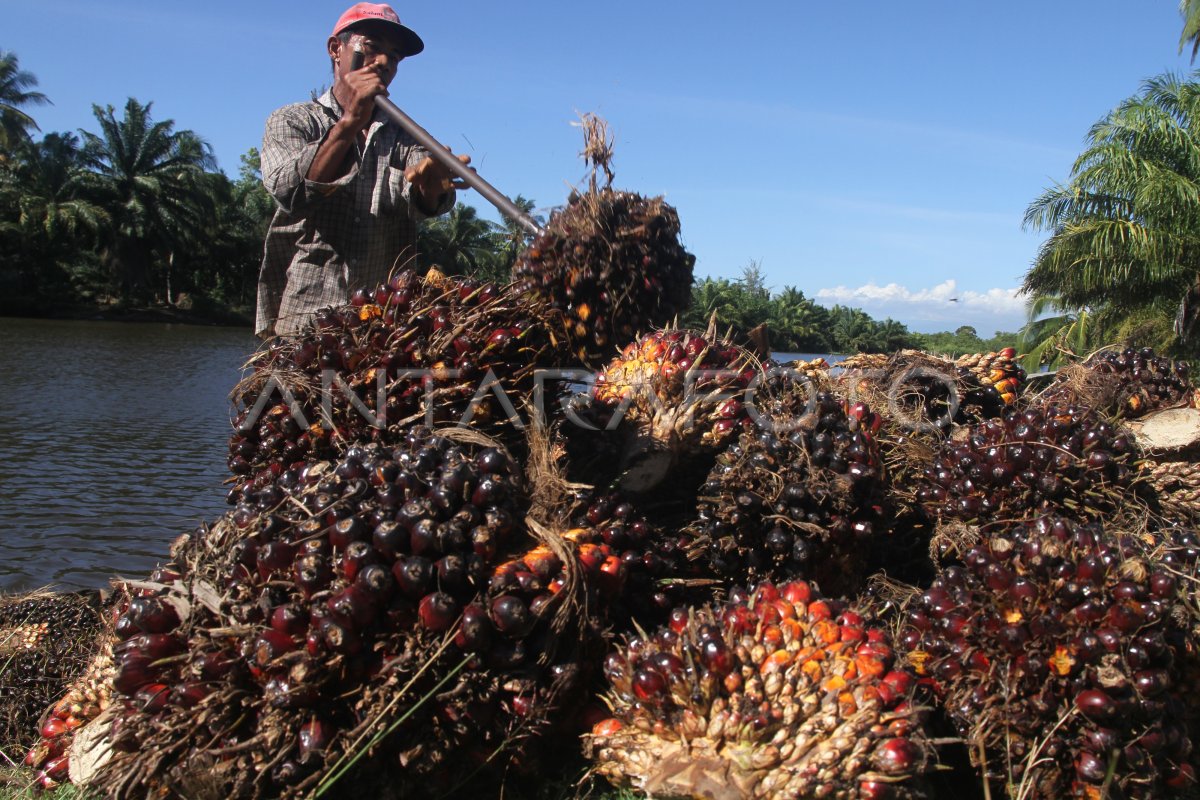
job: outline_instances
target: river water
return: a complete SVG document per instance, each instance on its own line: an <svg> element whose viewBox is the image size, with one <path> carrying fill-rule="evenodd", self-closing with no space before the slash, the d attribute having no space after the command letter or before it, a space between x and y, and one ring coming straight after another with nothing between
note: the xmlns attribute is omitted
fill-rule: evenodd
<svg viewBox="0 0 1200 800"><path fill-rule="evenodd" d="M171 539L224 512L227 442L231 428L228 397L257 342L248 329L166 324L0 318L0 543L0 591L24 590L51 584L64 588L104 586L113 574L143 578L166 554Z"/></svg>
<svg viewBox="0 0 1200 800"><path fill-rule="evenodd" d="M169 324L15 319L0 317L0 550L0 593L53 585L62 589L103 587L115 575L144 578L165 556L174 537L226 512L227 445L231 427L228 397L257 341L247 329ZM782 361L813 354L776 354Z"/></svg>

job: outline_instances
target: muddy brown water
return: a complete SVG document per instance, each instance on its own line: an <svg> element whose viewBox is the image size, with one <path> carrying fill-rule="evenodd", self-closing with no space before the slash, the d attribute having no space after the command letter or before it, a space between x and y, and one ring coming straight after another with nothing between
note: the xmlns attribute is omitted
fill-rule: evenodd
<svg viewBox="0 0 1200 800"><path fill-rule="evenodd" d="M225 512L226 451L231 424L227 397L257 343L248 329L169 324L0 319L0 591L26 590L50 584L64 588L100 588L115 574L142 578L163 558L173 537Z"/></svg>

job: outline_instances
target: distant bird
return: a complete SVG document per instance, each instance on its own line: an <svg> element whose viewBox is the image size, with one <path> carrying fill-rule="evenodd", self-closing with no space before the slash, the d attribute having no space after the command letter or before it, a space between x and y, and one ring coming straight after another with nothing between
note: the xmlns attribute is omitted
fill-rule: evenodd
<svg viewBox="0 0 1200 800"><path fill-rule="evenodd" d="M952 298L949 298L948 302L957 302L960 300L956 297Z"/></svg>

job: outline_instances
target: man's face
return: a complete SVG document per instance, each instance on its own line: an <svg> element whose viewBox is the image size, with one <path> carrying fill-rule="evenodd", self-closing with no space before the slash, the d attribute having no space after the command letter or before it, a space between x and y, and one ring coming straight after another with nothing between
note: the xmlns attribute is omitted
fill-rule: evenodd
<svg viewBox="0 0 1200 800"><path fill-rule="evenodd" d="M385 85L389 85L396 73L399 62L403 60L402 46L399 40L390 34L386 27L381 28L372 26L355 29L348 42L344 45L338 42L340 49L338 70L340 75L349 72L356 48L363 53L362 66L376 69Z"/></svg>

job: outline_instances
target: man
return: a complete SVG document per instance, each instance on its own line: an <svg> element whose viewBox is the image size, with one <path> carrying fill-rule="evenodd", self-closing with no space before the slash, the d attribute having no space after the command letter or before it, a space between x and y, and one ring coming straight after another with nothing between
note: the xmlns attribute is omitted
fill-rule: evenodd
<svg viewBox="0 0 1200 800"><path fill-rule="evenodd" d="M258 288L256 332L260 337L295 335L321 307L347 302L355 289L369 289L386 280L393 268L409 264L415 257L416 224L422 219L447 212L455 204L455 190L464 185L375 106L375 97L386 94L400 61L423 50L425 44L416 33L401 24L396 12L386 4L356 3L341 16L326 44L334 75L333 87L314 101L290 105L274 112L267 121L261 157L263 184L279 205L267 233ZM355 51L362 52L362 67L352 70Z"/></svg>

